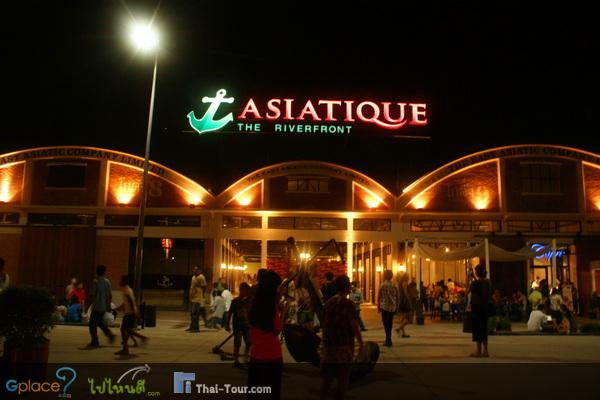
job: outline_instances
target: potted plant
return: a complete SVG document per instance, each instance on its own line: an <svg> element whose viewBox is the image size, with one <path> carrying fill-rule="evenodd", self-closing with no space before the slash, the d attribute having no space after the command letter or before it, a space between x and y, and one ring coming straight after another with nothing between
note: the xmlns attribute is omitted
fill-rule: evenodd
<svg viewBox="0 0 600 400"><path fill-rule="evenodd" d="M510 318L506 316L505 316L498 318L498 320L496 326L496 331L504 332L508 332L512 331L512 327Z"/></svg>
<svg viewBox="0 0 600 400"><path fill-rule="evenodd" d="M52 296L46 288L23 285L10 287L0 294L0 334L4 339L4 361L13 364L19 363L46 364L49 356L49 341L45 336L53 327L53 315L55 308Z"/></svg>

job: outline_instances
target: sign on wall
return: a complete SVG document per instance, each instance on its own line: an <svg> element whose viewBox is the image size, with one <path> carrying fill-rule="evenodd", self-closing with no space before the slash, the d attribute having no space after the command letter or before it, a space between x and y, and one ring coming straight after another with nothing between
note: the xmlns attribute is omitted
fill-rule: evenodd
<svg viewBox="0 0 600 400"><path fill-rule="evenodd" d="M301 134L319 133L324 134L350 134L356 124L363 124L386 130L398 130L406 126L427 126L427 107L425 103L378 101L333 100L329 99L314 99L300 100L292 98L272 98L265 101L255 101L252 97L241 101L242 107L234 106L236 98L227 96L226 89L219 89L214 97L204 96L201 103L208 104L200 118L194 109L187 114L189 125L200 134L220 130L231 124L235 132L263 132ZM241 110L236 116L233 109Z"/></svg>

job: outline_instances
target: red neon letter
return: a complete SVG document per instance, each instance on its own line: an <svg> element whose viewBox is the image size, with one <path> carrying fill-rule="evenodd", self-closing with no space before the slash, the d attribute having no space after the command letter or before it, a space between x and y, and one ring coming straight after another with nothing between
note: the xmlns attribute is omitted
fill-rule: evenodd
<svg viewBox="0 0 600 400"><path fill-rule="evenodd" d="M304 120L304 116L305 114L309 114L311 115L313 120L316 121L320 121L321 119L318 115L315 109L310 100L308 100L305 105L299 116L295 119L300 120Z"/></svg>
<svg viewBox="0 0 600 400"><path fill-rule="evenodd" d="M320 105L325 104L326 106L327 114L325 120L326 121L337 121L337 120L333 115L333 106L336 105L341 105L341 101L331 100L319 100L318 104Z"/></svg>
<svg viewBox="0 0 600 400"><path fill-rule="evenodd" d="M285 114L283 118L285 120L291 120L295 119L292 117L292 107L291 107L294 100L292 99L283 99L283 100L285 104Z"/></svg>
<svg viewBox="0 0 600 400"><path fill-rule="evenodd" d="M344 120L344 122L353 122L355 121L353 117L352 108L354 101L344 101L345 106L346 110L345 109L346 113Z"/></svg>
<svg viewBox="0 0 600 400"><path fill-rule="evenodd" d="M410 125L427 125L426 110L426 104L422 103L419 103L415 104L410 104L412 111L412 120L410 121Z"/></svg>
<svg viewBox="0 0 600 400"><path fill-rule="evenodd" d="M397 103L400 107L400 115L398 119L393 119L390 115L390 110L389 110L391 103L389 102L382 102L383 108L383 118L390 123L383 122L378 120L373 122L382 127L388 129L398 129L404 126L407 122L405 116L405 109L406 103Z"/></svg>
<svg viewBox="0 0 600 400"><path fill-rule="evenodd" d="M262 119L262 118L252 98L250 98L244 109L240 115L239 114L238 119L246 119L246 113L249 113L254 114L254 119Z"/></svg>
<svg viewBox="0 0 600 400"><path fill-rule="evenodd" d="M281 115L281 112L278 106L281 102L281 100L279 99L272 99L268 101L267 106L268 110L273 112L274 114L273 115L268 112L266 114L266 119L270 120L274 120L278 119Z"/></svg>
<svg viewBox="0 0 600 400"><path fill-rule="evenodd" d="M376 123L378 118L380 114L380 111L378 106L376 103L368 101L364 101L366 102L361 102L357 107L356 111L357 117L360 120L364 122L371 122ZM365 107L366 106L370 106L373 110L373 116L369 118L365 117L363 113L363 107Z"/></svg>

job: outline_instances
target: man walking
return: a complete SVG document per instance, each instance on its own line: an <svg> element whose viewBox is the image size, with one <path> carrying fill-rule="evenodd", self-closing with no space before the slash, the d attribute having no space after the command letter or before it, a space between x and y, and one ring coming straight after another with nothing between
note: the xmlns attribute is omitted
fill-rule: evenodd
<svg viewBox="0 0 600 400"><path fill-rule="evenodd" d="M392 270L384 270L384 281L379 289L378 302L378 310L381 314L386 338L385 341L384 346L388 347L392 347L391 334L394 316L398 310L399 294L399 290L397 286L392 283L393 274Z"/></svg>
<svg viewBox="0 0 600 400"><path fill-rule="evenodd" d="M199 332L199 318L201 314L206 325L205 297L205 292L207 285L205 277L200 272L200 266L194 266L189 292L189 298L191 305L191 323L187 331L194 333Z"/></svg>
<svg viewBox="0 0 600 400"><path fill-rule="evenodd" d="M106 325L104 321L104 315L107 311L111 313L112 290L110 282L105 276L106 268L103 264L96 267L96 273L97 275L93 282L91 295L92 299L92 310L89 322L89 329L91 340L89 347L98 347L99 343L97 331L97 327L100 327L103 332L108 338L111 344L115 341L115 336Z"/></svg>

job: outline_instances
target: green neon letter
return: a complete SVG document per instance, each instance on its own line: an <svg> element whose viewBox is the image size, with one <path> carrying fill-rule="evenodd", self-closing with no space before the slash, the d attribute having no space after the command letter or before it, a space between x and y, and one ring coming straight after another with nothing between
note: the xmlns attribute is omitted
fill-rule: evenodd
<svg viewBox="0 0 600 400"><path fill-rule="evenodd" d="M191 127L200 134L210 131L214 131L220 129L233 120L233 116L230 112L224 117L218 120L214 120L214 117L221 103L226 103L230 104L234 102L234 97L225 98L226 92L225 88L217 91L215 98L205 97L201 98L203 103L211 103L204 115L201 119L196 119L194 111L190 111L187 115Z"/></svg>

